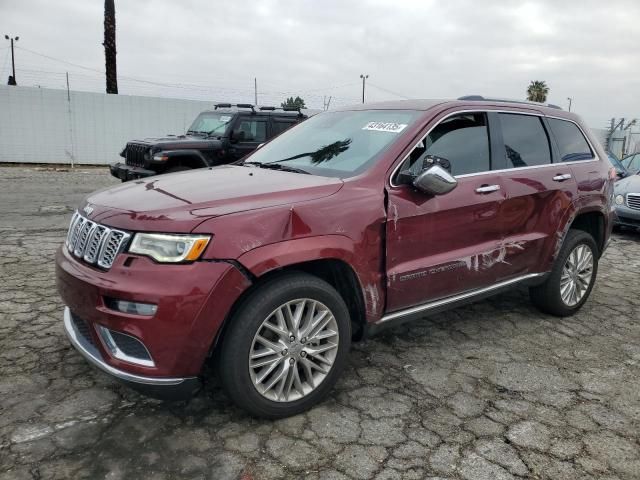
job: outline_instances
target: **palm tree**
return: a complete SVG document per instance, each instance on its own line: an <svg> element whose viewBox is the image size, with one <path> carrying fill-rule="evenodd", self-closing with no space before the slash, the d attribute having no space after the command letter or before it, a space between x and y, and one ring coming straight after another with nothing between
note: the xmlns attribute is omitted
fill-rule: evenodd
<svg viewBox="0 0 640 480"><path fill-rule="evenodd" d="M106 84L106 93L111 94L118 94L117 80L116 57L116 30L115 9L114 0L105 0L104 7L104 41L103 45L105 50Z"/></svg>
<svg viewBox="0 0 640 480"><path fill-rule="evenodd" d="M543 103L546 102L547 96L549 92L549 87L547 86L545 81L537 81L531 81L531 82L527 89L527 100L530 101Z"/></svg>

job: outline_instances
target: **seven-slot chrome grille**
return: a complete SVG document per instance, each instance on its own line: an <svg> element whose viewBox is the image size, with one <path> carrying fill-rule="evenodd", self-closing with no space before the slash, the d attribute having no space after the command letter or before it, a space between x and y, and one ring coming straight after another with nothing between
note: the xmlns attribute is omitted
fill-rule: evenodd
<svg viewBox="0 0 640 480"><path fill-rule="evenodd" d="M127 242L130 237L128 233L101 225L86 218L81 215L76 211L72 218L67 238L65 244L70 253L90 264L94 264L104 269L109 269L112 265L118 253L125 247Z"/></svg>
<svg viewBox="0 0 640 480"><path fill-rule="evenodd" d="M131 142L127 144L125 154L126 164L131 166L144 167L145 165L145 154L148 148L148 145L133 143Z"/></svg>
<svg viewBox="0 0 640 480"><path fill-rule="evenodd" d="M630 193L628 193L626 197L627 206L632 209L635 209L640 210L640 194Z"/></svg>

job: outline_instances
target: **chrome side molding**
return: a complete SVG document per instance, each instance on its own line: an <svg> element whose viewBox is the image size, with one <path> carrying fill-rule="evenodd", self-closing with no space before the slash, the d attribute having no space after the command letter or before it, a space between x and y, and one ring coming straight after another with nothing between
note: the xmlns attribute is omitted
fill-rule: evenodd
<svg viewBox="0 0 640 480"><path fill-rule="evenodd" d="M431 302L386 314L378 321L374 325L379 325L389 321L416 314L429 311L450 304L469 299L498 290L523 281L540 277L546 275L543 273L534 273L521 276L494 284L490 286L479 289L473 290Z"/></svg>

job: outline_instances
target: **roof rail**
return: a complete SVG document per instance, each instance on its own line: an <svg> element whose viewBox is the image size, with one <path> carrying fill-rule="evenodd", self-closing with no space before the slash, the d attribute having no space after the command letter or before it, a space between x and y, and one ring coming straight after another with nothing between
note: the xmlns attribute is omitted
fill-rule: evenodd
<svg viewBox="0 0 640 480"><path fill-rule="evenodd" d="M246 108L251 109L254 114L255 110L253 105L252 104L242 103L238 104L224 103L219 103L215 105L215 111L219 108L230 108L236 106L234 107L241 108Z"/></svg>
<svg viewBox="0 0 640 480"><path fill-rule="evenodd" d="M485 101L496 102L513 103L533 105L563 110L560 106L554 104L546 103L535 102L522 100L518 100L499 98L489 98L479 95L466 95L458 98L458 100L471 101Z"/></svg>

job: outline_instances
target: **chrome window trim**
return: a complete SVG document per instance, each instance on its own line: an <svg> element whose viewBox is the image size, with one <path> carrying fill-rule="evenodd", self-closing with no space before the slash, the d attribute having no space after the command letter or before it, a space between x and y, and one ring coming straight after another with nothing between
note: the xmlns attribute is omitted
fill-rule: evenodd
<svg viewBox="0 0 640 480"><path fill-rule="evenodd" d="M523 115L536 116L542 118L550 118L570 122L577 126L583 136L591 149L594 156L592 159L567 162L560 162L547 164L485 171L458 175L454 175L454 178L467 178L477 176L516 171L538 168L543 168L563 165L582 164L601 161L588 136L584 132L578 123L572 120L560 117L531 112L523 112L504 110L482 109L473 109L471 110L461 110L449 113L443 117L422 136L415 144L416 145L424 141L429 134L441 123L448 118L457 114L474 113L501 113ZM389 185L393 188L398 188L403 185L394 184L393 179L402 165L414 150L415 145L398 163L393 169L389 177Z"/></svg>
<svg viewBox="0 0 640 480"><path fill-rule="evenodd" d="M545 273L532 273L494 284L486 287L465 292L438 300L419 305L405 309L389 313L385 315L378 321L374 324L381 324L391 320L427 311L456 302L467 299L524 281L545 275Z"/></svg>

